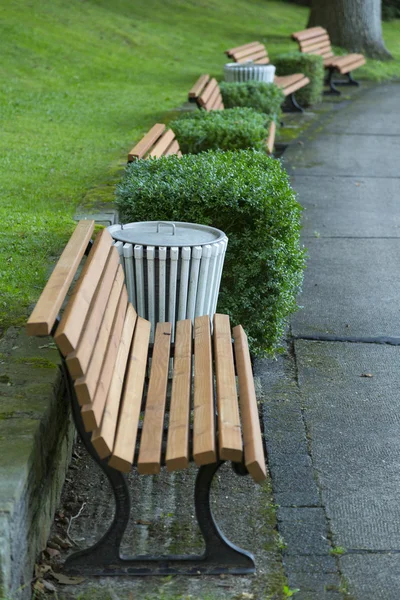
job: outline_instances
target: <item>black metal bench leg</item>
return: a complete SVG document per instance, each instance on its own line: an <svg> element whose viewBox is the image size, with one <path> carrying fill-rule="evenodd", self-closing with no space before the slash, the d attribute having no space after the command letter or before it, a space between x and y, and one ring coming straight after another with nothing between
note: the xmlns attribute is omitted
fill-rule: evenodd
<svg viewBox="0 0 400 600"><path fill-rule="evenodd" d="M304 113L304 109L298 102L295 96L295 93L293 93L289 95L289 99L293 110L303 113Z"/></svg>
<svg viewBox="0 0 400 600"><path fill-rule="evenodd" d="M353 77L351 72L349 72L345 75L347 76L347 80L343 81L337 81L336 80L335 85L347 85L360 86L360 82L356 81Z"/></svg>
<svg viewBox="0 0 400 600"><path fill-rule="evenodd" d="M229 568L229 572L246 573L250 573L255 571L254 557L251 553L238 547L228 540L219 528L213 517L210 505L210 492L212 480L223 462L199 467L195 488L195 502L196 514L200 529L205 540L206 548L204 557L205 562L223 568Z"/></svg>
<svg viewBox="0 0 400 600"><path fill-rule="evenodd" d="M325 81L325 84L329 86L330 90L324 91L324 94L332 94L341 95L341 91L336 88L336 82L333 81L334 69L329 69L329 74Z"/></svg>

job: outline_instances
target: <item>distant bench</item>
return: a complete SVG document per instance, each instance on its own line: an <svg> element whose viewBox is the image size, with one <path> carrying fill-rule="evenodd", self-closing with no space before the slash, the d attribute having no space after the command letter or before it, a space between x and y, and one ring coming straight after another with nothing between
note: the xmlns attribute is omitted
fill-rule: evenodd
<svg viewBox="0 0 400 600"><path fill-rule="evenodd" d="M176 322L175 343L171 343L171 323L157 323L154 345L149 344L151 323L138 315L129 300L118 253L108 230L102 230L91 244L94 221L80 221L62 254L27 324L27 335L41 336L52 335L59 349L63 373L76 427L87 450L106 475L112 487L116 503L114 519L107 532L93 547L75 553L67 559L66 569L97 575L245 574L256 571L252 554L233 545L220 531L214 520L210 506L210 488L215 474L225 461L231 461L234 471L240 475L250 474L256 482L262 482L266 476L264 453L250 358L246 334L240 325L231 329L228 315L214 315L212 336L209 315L194 318L194 329L190 319ZM199 467L194 494L196 516L205 541L205 553L200 556L141 556L128 559L120 556L119 548L130 516L130 499L125 474L135 465L140 474L158 474L164 465L169 472L186 469L192 460ZM61 318L58 315L84 254L87 258ZM171 356L174 362L172 388L168 394L168 375ZM235 372L238 377L239 401L237 391Z"/></svg>
<svg viewBox="0 0 400 600"><path fill-rule="evenodd" d="M225 53L237 63L242 63L251 62L257 65L268 65L270 62L267 51L264 45L257 41L226 50ZM295 92L309 84L311 80L302 73L296 73L291 75L281 76L276 75L273 82L282 90L285 96L289 98L294 108L300 111L304 110L298 103L295 97Z"/></svg>
<svg viewBox="0 0 400 600"><path fill-rule="evenodd" d="M313 27L292 34L292 39L298 41L300 52L305 53L319 55L324 59L324 66L329 72L326 82L329 86L332 93L340 94L340 92L335 85L342 85L346 83L349 85L359 85L359 83L353 79L351 72L365 64L366 60L362 54L354 53L338 56L333 53L330 38L327 30L321 27ZM337 73L347 75L347 82L334 82L333 79Z"/></svg>
<svg viewBox="0 0 400 600"><path fill-rule="evenodd" d="M199 78L190 90L188 96L189 102L195 102L199 108L207 111L216 110L223 110L224 106L221 93L218 82L215 78L210 78L209 74L203 74ZM276 133L276 125L273 119L271 120L266 141L266 148L270 155L273 151Z"/></svg>
<svg viewBox="0 0 400 600"><path fill-rule="evenodd" d="M128 162L140 159L153 157L156 158L173 154L181 155L179 144L175 137L174 133L171 129L167 129L165 124L156 123L128 154Z"/></svg>

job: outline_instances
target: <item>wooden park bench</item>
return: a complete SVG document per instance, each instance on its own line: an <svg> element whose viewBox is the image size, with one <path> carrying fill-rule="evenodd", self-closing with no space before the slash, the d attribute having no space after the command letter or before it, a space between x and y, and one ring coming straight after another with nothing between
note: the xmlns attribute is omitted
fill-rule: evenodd
<svg viewBox="0 0 400 600"><path fill-rule="evenodd" d="M115 496L115 516L107 532L93 547L77 552L68 558L65 569L99 575L204 574L232 573L239 574L254 572L255 566L252 554L235 546L225 538L214 521L210 506L210 487L214 476L224 461L231 461L234 471L241 475L249 473L256 482L262 482L266 474L262 439L246 334L240 325L233 328L233 344L228 316L219 314L214 316L212 336L208 315L195 318L193 329L191 319L176 323L175 343L171 345L171 323L157 323L154 345L149 345L150 322L138 316L129 301L117 250L108 231L103 229L91 244L94 221L80 221L62 254L27 324L27 334L37 336L53 336L61 355L61 365L76 427L87 450L109 479ZM195 504L197 519L205 541L205 553L200 556L140 556L132 558L120 557L119 547L130 516L130 499L125 475L134 465L140 474L156 475L164 465L170 471L186 469L192 460L199 467L195 487ZM84 254L87 258L61 317L59 313ZM173 361L172 389L168 395L168 374L171 357ZM238 375L239 401L234 370Z"/></svg>
<svg viewBox="0 0 400 600"><path fill-rule="evenodd" d="M292 34L292 39L298 41L300 52L305 53L319 55L324 59L324 66L328 71L328 75L326 82L330 89L330 93L340 94L340 90L337 89L336 85L359 85L359 83L353 79L351 72L366 63L365 57L361 54L353 53L341 56L336 56L332 50L330 38L327 30L321 27L313 27ZM336 74L347 75L347 81L334 81L333 79Z"/></svg>
<svg viewBox="0 0 400 600"><path fill-rule="evenodd" d="M226 50L225 53L237 63L242 63L251 62L257 65L266 65L270 63L267 51L264 45L257 41ZM284 94L288 98L295 109L303 112L304 110L299 104L295 97L295 93L310 83L310 79L301 73L296 73L291 75L281 76L276 75L274 79L274 83L281 88Z"/></svg>
<svg viewBox="0 0 400 600"><path fill-rule="evenodd" d="M172 154L181 155L179 144L175 137L174 133L171 129L167 129L165 124L158 123L153 126L128 154L128 162L144 158L158 158Z"/></svg>
<svg viewBox="0 0 400 600"><path fill-rule="evenodd" d="M221 93L218 82L215 78L211 78L207 73L199 77L199 78L190 90L188 96L189 102L195 102L199 108L207 111L214 110L223 110L224 106ZM271 154L273 151L276 133L276 126L275 121L271 120L268 133L267 135L266 144L267 151Z"/></svg>

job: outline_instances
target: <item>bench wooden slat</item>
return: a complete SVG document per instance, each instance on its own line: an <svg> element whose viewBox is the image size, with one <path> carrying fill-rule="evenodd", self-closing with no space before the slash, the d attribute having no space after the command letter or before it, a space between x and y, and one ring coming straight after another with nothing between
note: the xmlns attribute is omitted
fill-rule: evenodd
<svg viewBox="0 0 400 600"><path fill-rule="evenodd" d="M194 349L194 414L193 437L193 453L194 461L198 466L215 462L217 458L215 434L215 418L213 387L212 358L210 323L208 315L195 318L194 330L195 332L194 338L195 342Z"/></svg>
<svg viewBox="0 0 400 600"><path fill-rule="evenodd" d="M230 57L234 57L233 56L236 52L242 50L240 49L250 48L254 46L256 46L260 44L260 42L256 41L255 41L237 47L226 50L225 53L226 54Z"/></svg>
<svg viewBox="0 0 400 600"><path fill-rule="evenodd" d="M239 384L239 393L244 445L244 458L245 464L250 474L257 483L262 482L266 477L266 469L259 418L250 357L248 346L247 337L242 327L240 325L233 328L235 355Z"/></svg>
<svg viewBox="0 0 400 600"><path fill-rule="evenodd" d="M100 427L95 430L92 435L91 441L99 456L102 459L110 455L113 448L121 398L124 382L125 372L137 317L136 311L131 304L128 304L121 337L114 369L101 423Z"/></svg>
<svg viewBox="0 0 400 600"><path fill-rule="evenodd" d="M338 69L341 74L345 74L349 72L366 64L366 60L365 58L361 58L357 61L343 66L339 66Z"/></svg>
<svg viewBox="0 0 400 600"><path fill-rule="evenodd" d="M175 135L172 130L168 129L157 142L149 153L149 157L158 158L162 156L168 147L174 139Z"/></svg>
<svg viewBox="0 0 400 600"><path fill-rule="evenodd" d="M161 124L157 123L148 132L133 149L129 152L128 157L128 162L131 162L136 159L140 159L144 157L147 152L163 133L166 127L165 124Z"/></svg>
<svg viewBox="0 0 400 600"><path fill-rule="evenodd" d="M267 57L263 58L262 58L255 61L255 64L262 65L266 65L270 63L270 59Z"/></svg>
<svg viewBox="0 0 400 600"><path fill-rule="evenodd" d="M34 336L42 336L50 334L74 276L91 238L94 228L94 221L90 220L82 220L77 225L70 239L60 257L37 303L27 323L26 328L27 335Z"/></svg>
<svg viewBox="0 0 400 600"><path fill-rule="evenodd" d="M300 80L287 87L283 88L283 93L284 91L285 96L287 96L306 86L310 81L308 77L302 77L304 78Z"/></svg>
<svg viewBox="0 0 400 600"><path fill-rule="evenodd" d="M276 134L276 125L275 121L271 121L270 124L267 138L266 145L267 148L269 153L271 154L273 153L274 145Z"/></svg>
<svg viewBox="0 0 400 600"><path fill-rule="evenodd" d="M218 104L219 96L220 98L220 93L219 86L217 85L214 90L207 102L205 106L206 110L212 110L214 109L214 105Z"/></svg>
<svg viewBox="0 0 400 600"><path fill-rule="evenodd" d="M301 41L307 40L311 38L317 37L321 35L326 35L327 31L323 28L318 26L318 27L309 28L301 31L296 32L292 34L292 38L300 42Z"/></svg>
<svg viewBox="0 0 400 600"><path fill-rule="evenodd" d="M332 60L330 64L333 66L341 67L351 63L357 62L361 59L364 59L363 55L359 54L356 54L352 53L354 54L349 54L342 56L335 56Z"/></svg>
<svg viewBox="0 0 400 600"><path fill-rule="evenodd" d="M238 59L235 59L237 63L244 63L250 61L250 60L254 62L255 61L261 59L268 58L268 55L264 47L262 49L258 51L253 53L250 55L244 56Z"/></svg>
<svg viewBox="0 0 400 600"><path fill-rule="evenodd" d="M105 405L111 382L122 334L128 302L128 295L125 285L122 290L115 316L112 329L97 385L95 395L92 403L84 405L81 410L82 418L86 431L92 431L97 428L100 427Z"/></svg>
<svg viewBox="0 0 400 600"><path fill-rule="evenodd" d="M233 357L229 315L215 314L213 322L214 326L213 334L218 414L218 432L219 456L221 460L231 460L235 462L241 462L242 458L242 442L238 402Z"/></svg>
<svg viewBox="0 0 400 600"><path fill-rule="evenodd" d="M303 79L304 75L301 73L297 73L293 74L280 76L276 76L274 80L274 83L279 87L283 88L288 87L294 83Z"/></svg>
<svg viewBox="0 0 400 600"><path fill-rule="evenodd" d="M81 405L88 404L94 400L97 385L100 375L104 357L107 347L112 328L114 317L124 284L124 276L122 266L119 265L113 284L96 342L86 374L82 377L77 379L74 385L78 400Z"/></svg>
<svg viewBox="0 0 400 600"><path fill-rule="evenodd" d="M199 101L201 105L206 106L207 106L208 101L212 95L218 84L217 80L213 77L209 82L204 90L199 97Z"/></svg>
<svg viewBox="0 0 400 600"><path fill-rule="evenodd" d="M166 464L168 470L172 471L186 468L189 463L189 447L190 413L191 372L192 360L192 321L190 319L182 321L178 321L176 325L176 330L173 377L169 418L168 439L167 443Z"/></svg>
<svg viewBox="0 0 400 600"><path fill-rule="evenodd" d="M123 472L129 472L135 457L135 448L143 394L146 372L147 360L151 326L150 322L138 316L133 339L132 347L128 362L125 385L118 422L117 430L113 452L108 464L112 467Z"/></svg>
<svg viewBox="0 0 400 600"><path fill-rule="evenodd" d="M179 144L177 140L175 139L172 143L166 150L164 153L165 157L166 156L179 153Z"/></svg>
<svg viewBox="0 0 400 600"><path fill-rule="evenodd" d="M74 380L85 375L87 369L89 364L104 314L106 306L119 263L119 256L117 251L114 246L110 248L107 263L96 291L94 299L90 308L88 318L80 339L77 350L68 355L66 359L67 365L71 376Z"/></svg>
<svg viewBox="0 0 400 600"><path fill-rule="evenodd" d="M199 78L190 90L189 93L189 98L197 98L201 93L204 87L210 79L210 76L207 74L205 74L199 77Z"/></svg>
<svg viewBox="0 0 400 600"><path fill-rule="evenodd" d="M162 442L168 378L170 348L172 328L171 323L158 323L156 329L154 346L148 392L147 396L143 426L138 463L138 471L142 474L157 474L160 470Z"/></svg>
<svg viewBox="0 0 400 600"><path fill-rule="evenodd" d="M306 48L302 47L301 51L304 53L320 53L327 52L331 51L331 44L329 40L325 41L308 46Z"/></svg>
<svg viewBox="0 0 400 600"><path fill-rule="evenodd" d="M314 49L313 46L320 46L327 43L327 44L331 45L330 39L328 34L323 34L325 35L322 35L317 38L312 38L304 41L300 41L300 45L302 49L303 52Z"/></svg>
<svg viewBox="0 0 400 600"><path fill-rule="evenodd" d="M64 356L76 350L89 309L108 257L110 247L112 246L112 239L108 231L104 229L98 235L69 301L54 337L58 347Z"/></svg>
<svg viewBox="0 0 400 600"><path fill-rule="evenodd" d="M251 60L252 56L262 51L264 56L268 56L266 50L263 44L257 43L250 47L245 48L243 47L239 50L238 50L231 54L235 61L240 62L244 58L248 57L247 60Z"/></svg>
<svg viewBox="0 0 400 600"><path fill-rule="evenodd" d="M212 107L211 106L211 110L224 110L224 106L222 98L222 96L219 92L216 98Z"/></svg>

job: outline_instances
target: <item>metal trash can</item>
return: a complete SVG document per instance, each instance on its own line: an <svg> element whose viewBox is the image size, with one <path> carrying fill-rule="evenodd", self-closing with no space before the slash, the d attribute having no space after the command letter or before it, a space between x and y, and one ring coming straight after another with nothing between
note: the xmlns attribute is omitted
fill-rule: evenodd
<svg viewBox="0 0 400 600"><path fill-rule="evenodd" d="M273 83L275 74L275 65L258 65L251 62L245 63L227 63L224 67L224 77L226 82L244 82L252 80L255 81L259 81L269 83Z"/></svg>
<svg viewBox="0 0 400 600"><path fill-rule="evenodd" d="M212 320L216 309L223 266L228 239L222 231L209 226L180 222L163 222L152 221L113 225L108 228L120 256L121 263L124 269L129 298L139 315L151 321L151 339L154 340L155 323L167 321L172 322L172 335L174 339L176 321L208 314Z"/></svg>

